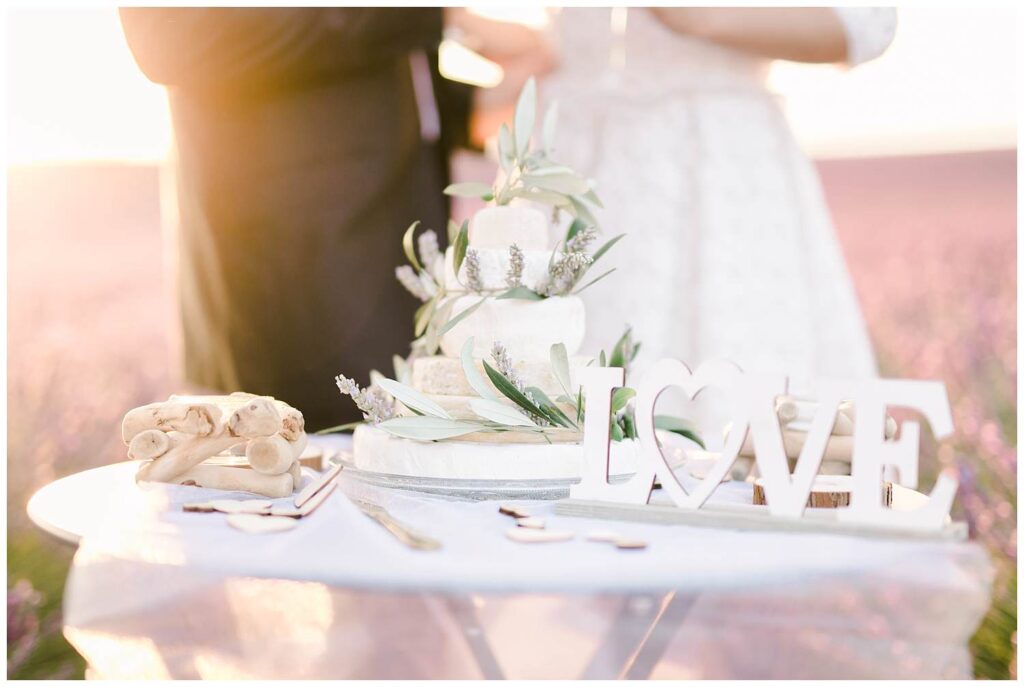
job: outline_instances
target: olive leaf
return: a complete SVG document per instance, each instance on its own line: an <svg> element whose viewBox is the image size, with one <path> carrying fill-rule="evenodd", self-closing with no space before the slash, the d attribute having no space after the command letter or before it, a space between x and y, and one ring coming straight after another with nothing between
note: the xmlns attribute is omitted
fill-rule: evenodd
<svg viewBox="0 0 1024 687"><path fill-rule="evenodd" d="M462 321L471 315L485 303L490 298L486 296L480 299L481 300L462 311L452 319L448 320L446 324L437 332L439 336L443 335L449 331Z"/></svg>
<svg viewBox="0 0 1024 687"><path fill-rule="evenodd" d="M488 201L493 194L493 190L491 186L480 182L462 182L449 185L443 191L445 195L472 198L480 198Z"/></svg>
<svg viewBox="0 0 1024 687"><path fill-rule="evenodd" d="M556 343L551 346L550 353L550 362L553 374L558 382L564 393L568 396L572 397L571 386L571 376L566 346L562 343Z"/></svg>
<svg viewBox="0 0 1024 687"><path fill-rule="evenodd" d="M417 220L410 225L403 236L402 243L405 254L411 265L418 271L422 271L423 269L417 258L414 246L414 237L415 231L420 222Z"/></svg>
<svg viewBox="0 0 1024 687"><path fill-rule="evenodd" d="M495 369L485 360L482 361L484 369L491 382L499 392L514 402L530 414L536 416L545 417L544 412L531 401L521 392L501 373Z"/></svg>
<svg viewBox="0 0 1024 687"><path fill-rule="evenodd" d="M571 207L571 203L570 199L563 195L555 192L536 189L518 188L511 190L508 194L509 198L520 198L531 201L556 207Z"/></svg>
<svg viewBox="0 0 1024 687"><path fill-rule="evenodd" d="M621 387L613 391L611 403L612 412L617 413L625 407L629 401L631 399L637 395L635 389L625 387Z"/></svg>
<svg viewBox="0 0 1024 687"><path fill-rule="evenodd" d="M699 434L695 425L689 421L679 417L664 415L654 415L654 428L660 429L674 433L689 439L700 446L702 449L706 449L705 445Z"/></svg>
<svg viewBox="0 0 1024 687"><path fill-rule="evenodd" d="M522 90L515 109L514 120L514 137L517 157L523 157L527 152L535 121L536 87L534 78L530 77Z"/></svg>
<svg viewBox="0 0 1024 687"><path fill-rule="evenodd" d="M485 399L493 400L497 400L497 396L491 388L485 381L476 367L472 354L474 341L474 337L469 337L464 344L461 351L461 362L464 374L472 389L480 396Z"/></svg>
<svg viewBox="0 0 1024 687"><path fill-rule="evenodd" d="M393 435L404 438L425 441L432 441L453 438L486 429L485 425L469 421L434 417L414 417L404 416L390 419L379 423L377 427Z"/></svg>
<svg viewBox="0 0 1024 687"><path fill-rule="evenodd" d="M582 219L590 225L595 227L599 225L598 221L586 204L576 196L573 195L569 197L573 210L574 216Z"/></svg>
<svg viewBox="0 0 1024 687"><path fill-rule="evenodd" d="M560 408L549 398L545 392L537 387L531 386L525 389L535 400L537 406L541 409L543 416L549 420L554 425L568 428L577 429L575 423L568 418Z"/></svg>
<svg viewBox="0 0 1024 687"><path fill-rule="evenodd" d="M398 381L404 384L408 383L411 376L411 367L405 359L397 355L393 355L392 360L395 377Z"/></svg>
<svg viewBox="0 0 1024 687"><path fill-rule="evenodd" d="M506 290L495 298L499 300L508 299L537 300L543 300L544 296L525 286L519 286Z"/></svg>
<svg viewBox="0 0 1024 687"><path fill-rule="evenodd" d="M440 294L438 294L422 305L417 310L414 315L414 336L419 337L425 332L433 317Z"/></svg>
<svg viewBox="0 0 1024 687"><path fill-rule="evenodd" d="M362 425L367 423L364 421L358 421L330 427L316 431L312 434L318 435L322 435L353 430Z"/></svg>
<svg viewBox="0 0 1024 687"><path fill-rule="evenodd" d="M581 194L589 191L589 184L587 180L573 173L541 174L534 172L523 176L523 184L528 187L534 187L563 194Z"/></svg>
<svg viewBox="0 0 1024 687"><path fill-rule="evenodd" d="M595 263L613 247L620 240L625 237L625 234L619 234L608 241L599 248L592 256L591 266Z"/></svg>
<svg viewBox="0 0 1024 687"><path fill-rule="evenodd" d="M468 247L468 220L464 220L455 238L453 249L453 265L454 273L458 275L466 254Z"/></svg>
<svg viewBox="0 0 1024 687"><path fill-rule="evenodd" d="M595 205L599 208L604 208L603 204L598 197L594 188L594 184L590 183L590 188L586 193L581 196L582 199L587 201Z"/></svg>
<svg viewBox="0 0 1024 687"><path fill-rule="evenodd" d="M377 379L377 385L411 410L438 418L451 419L450 414L437 404L413 388L389 378Z"/></svg>
<svg viewBox="0 0 1024 687"><path fill-rule="evenodd" d="M519 410L496 400L480 398L470 400L469 404L472 411L481 418L504 425L524 427L536 427L536 423Z"/></svg>
<svg viewBox="0 0 1024 687"><path fill-rule="evenodd" d="M515 145L512 134L507 124L502 123L499 130L498 141L498 154L499 162L506 175L511 173L515 156Z"/></svg>
<svg viewBox="0 0 1024 687"><path fill-rule="evenodd" d="M588 282L583 286L573 290L572 294L578 294L582 292L591 286L595 284L612 273L616 271L617 268L612 268L592 280Z"/></svg>
<svg viewBox="0 0 1024 687"><path fill-rule="evenodd" d="M454 244L459 232L460 226L453 220L449 218L447 225L447 239L450 244Z"/></svg>
<svg viewBox="0 0 1024 687"><path fill-rule="evenodd" d="M447 321L457 299L453 297L445 300L439 304L431 318L425 332L424 340L424 344L427 354L431 355L437 350L440 337L443 333L438 328Z"/></svg>
<svg viewBox="0 0 1024 687"><path fill-rule="evenodd" d="M542 130L542 146L545 153L549 155L553 152L557 121L558 111L558 107L557 102L553 102L548 108L543 119Z"/></svg>

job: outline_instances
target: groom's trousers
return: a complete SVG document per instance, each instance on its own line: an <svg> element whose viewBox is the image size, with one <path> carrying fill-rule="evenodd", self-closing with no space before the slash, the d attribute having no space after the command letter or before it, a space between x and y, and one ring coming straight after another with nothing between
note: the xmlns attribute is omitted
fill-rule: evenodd
<svg viewBox="0 0 1024 687"><path fill-rule="evenodd" d="M135 58L149 79L168 85L175 138L178 202L177 276L186 380L208 389L274 395L302 410L310 430L359 419L353 404L338 393L333 377L341 372L365 384L371 368L390 374L392 354L407 355L417 303L394 279L394 267L404 262L400 236L415 219L443 234L448 209L441 191L447 182L447 149L456 126L447 127L452 85L436 77L436 49L443 28L440 9L321 8L315 9L162 9L122 10L122 20Z"/></svg>

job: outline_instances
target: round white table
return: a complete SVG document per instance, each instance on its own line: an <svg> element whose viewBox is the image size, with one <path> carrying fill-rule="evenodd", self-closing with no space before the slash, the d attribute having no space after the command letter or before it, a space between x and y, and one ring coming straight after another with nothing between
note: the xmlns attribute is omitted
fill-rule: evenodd
<svg viewBox="0 0 1024 687"><path fill-rule="evenodd" d="M491 501L464 501L372 486L341 475L336 492L296 529L276 535L249 535L230 528L221 513L184 513L180 505L225 494L189 487L134 484L134 464L120 463L66 477L41 489L29 502L29 515L43 530L79 546L65 592L65 635L89 663L91 676L107 678L648 678L891 678L971 677L967 643L988 607L993 572L985 552L974 543L875 540L824 534L747 532L556 517L553 502L514 502L547 519L548 529L572 530L576 538L565 543L519 544L503 536L514 523ZM356 508L350 497L382 505L397 519L441 541L439 551L410 550ZM648 549L628 551L584 538L589 531L610 530L649 542ZM749 484L726 484L720 498L749 499ZM345 447L345 437L316 438L329 447Z"/></svg>

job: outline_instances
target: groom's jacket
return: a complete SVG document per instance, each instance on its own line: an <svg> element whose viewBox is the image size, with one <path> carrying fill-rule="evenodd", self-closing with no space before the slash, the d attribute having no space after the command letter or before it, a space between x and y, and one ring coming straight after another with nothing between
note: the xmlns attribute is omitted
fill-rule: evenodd
<svg viewBox="0 0 1024 687"><path fill-rule="evenodd" d="M394 279L394 267L404 262L400 238L406 227L417 218L443 236L448 209L441 192L447 181L447 151L462 130L468 94L436 75L436 51L442 32L442 13L438 8L186 9L121 9L121 18L132 53L146 77L168 87L176 143L179 228L178 282L186 380L204 387L274 395L302 410L311 429L358 419L353 406L339 394L333 380L341 372L365 382L372 367L390 374L392 354L407 354L416 303Z"/></svg>

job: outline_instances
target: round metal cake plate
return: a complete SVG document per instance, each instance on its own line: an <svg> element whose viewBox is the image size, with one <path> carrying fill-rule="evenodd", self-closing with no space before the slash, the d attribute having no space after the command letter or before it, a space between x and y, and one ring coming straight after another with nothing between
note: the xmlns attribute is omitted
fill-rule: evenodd
<svg viewBox="0 0 1024 687"><path fill-rule="evenodd" d="M343 467L342 476L371 485L474 500L490 500L495 499L552 500L568 498L570 486L580 480L573 478L520 480L458 479L390 474L363 470L353 466L351 452L339 451L330 458L330 465L340 463ZM685 460L685 453L677 449L667 448L672 468L680 467ZM634 473L609 476L609 482L614 484L628 481Z"/></svg>

